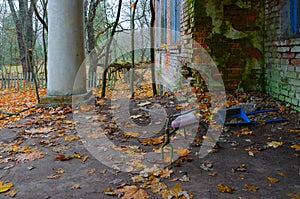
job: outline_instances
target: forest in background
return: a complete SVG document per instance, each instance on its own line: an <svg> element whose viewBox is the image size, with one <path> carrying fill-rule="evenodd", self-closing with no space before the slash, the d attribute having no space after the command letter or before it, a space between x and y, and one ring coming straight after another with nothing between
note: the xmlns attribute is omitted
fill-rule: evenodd
<svg viewBox="0 0 300 199"><path fill-rule="evenodd" d="M47 46L48 42L47 33L48 29L47 8L48 0L1 0L0 5L0 76L3 88L3 80L14 79L20 80L20 84L27 82L33 82L35 78L38 80L39 85L46 85L47 77ZM105 48L107 47L109 39L116 23L114 34L132 34L133 30L142 29L146 29L150 28L151 12L149 1L143 0L118 1L100 0L84 0L84 18L85 26L84 30L85 36L85 49L86 55L91 62L98 62L96 63L90 63L89 72L97 72L96 66L102 66L105 62ZM110 51L107 63L118 62L132 62L132 53L120 53L123 49L120 48L117 40L112 40L110 46ZM135 52L134 61L145 61L150 60L150 50L145 48ZM146 43L149 39L148 34L141 34L143 35L139 42ZM118 5L121 2L120 18L116 21L117 17ZM45 82L39 82L42 78Z"/></svg>

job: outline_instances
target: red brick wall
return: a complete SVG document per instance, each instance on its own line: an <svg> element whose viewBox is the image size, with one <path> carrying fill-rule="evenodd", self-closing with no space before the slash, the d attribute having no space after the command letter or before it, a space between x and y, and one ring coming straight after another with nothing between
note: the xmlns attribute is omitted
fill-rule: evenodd
<svg viewBox="0 0 300 199"><path fill-rule="evenodd" d="M183 59L189 63L199 64L203 64L210 61L210 58L212 58L222 74L223 79L227 90L234 90L240 88L247 90L264 90L261 86L263 78L263 18L263 4L261 0L246 1L240 5L236 5L234 0L225 3L221 1L205 2L201 1L181 0L181 41L180 45L172 45L167 36L167 47L157 46L165 51L157 51L157 53L164 54L174 54L174 56L168 56L174 58L173 64L165 67L178 67L178 58ZM202 47L207 51L210 57L203 56ZM178 53L171 50L179 47ZM167 13L168 23L171 17Z"/></svg>

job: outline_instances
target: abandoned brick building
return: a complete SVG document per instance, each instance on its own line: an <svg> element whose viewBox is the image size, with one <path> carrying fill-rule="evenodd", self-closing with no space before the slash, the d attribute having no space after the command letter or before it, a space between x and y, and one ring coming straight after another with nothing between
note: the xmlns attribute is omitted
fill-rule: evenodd
<svg viewBox="0 0 300 199"><path fill-rule="evenodd" d="M184 58L190 63L196 64L202 60L198 57L200 45L207 52L218 68L222 77L226 90L230 90L243 89L247 91L265 91L275 98L285 102L290 103L293 108L300 111L300 0L226 0L222 1L216 0L155 0L156 14L156 50L157 67L163 70L161 73L169 77L177 73L180 59Z"/></svg>

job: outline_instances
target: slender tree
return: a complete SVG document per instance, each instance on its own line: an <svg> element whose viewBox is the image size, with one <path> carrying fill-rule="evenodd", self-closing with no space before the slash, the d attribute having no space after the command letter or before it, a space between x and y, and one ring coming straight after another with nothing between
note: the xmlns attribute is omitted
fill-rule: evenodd
<svg viewBox="0 0 300 199"><path fill-rule="evenodd" d="M135 53L134 49L135 39L134 41L135 33L135 16L138 0L134 0L136 1L132 4L133 9L131 19L131 51L132 49L131 60L132 61L131 64L130 77L130 81L131 97L134 97L134 76L135 58Z"/></svg>
<svg viewBox="0 0 300 199"><path fill-rule="evenodd" d="M122 0L119 0L118 7L117 15L111 32L110 37L106 46L105 57L105 68L102 75L102 84L101 97L105 97L106 89L106 81L108 70L109 69L108 64L110 49L114 35L116 31L116 29L118 25L120 17L122 5Z"/></svg>
<svg viewBox="0 0 300 199"><path fill-rule="evenodd" d="M151 45L150 54L151 60L151 75L152 85L153 95L157 95L156 81L155 74L155 43L154 45L155 39L154 29L155 17L155 11L154 7L153 0L150 0L151 17L150 28L150 39Z"/></svg>

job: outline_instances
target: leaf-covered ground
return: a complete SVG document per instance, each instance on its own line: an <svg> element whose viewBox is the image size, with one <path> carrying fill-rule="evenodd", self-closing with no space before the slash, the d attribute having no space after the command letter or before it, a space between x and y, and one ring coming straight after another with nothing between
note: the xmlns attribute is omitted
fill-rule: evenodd
<svg viewBox="0 0 300 199"><path fill-rule="evenodd" d="M135 98L131 100L130 120L134 123L121 123L127 128L125 132L118 124L119 115L115 114L122 104L112 103L117 97L111 100L97 98L92 106L80 106L79 110L86 113L78 117L85 120L79 121L75 110L68 106L34 109L25 112L20 115L7 117L2 123L0 146L0 198L101 198L132 198L136 199L149 198L253 198L300 198L300 161L299 156L300 114L290 109L287 104L282 104L270 98L266 95L257 93L229 93L226 103L228 107L239 103L252 102L259 105L260 109L278 109L278 113L263 114L250 119L260 121L260 124L243 126L228 126L224 127L217 146L204 158L198 158L199 148L204 140L209 139L205 134L205 126L200 126L196 135L188 147L179 147L174 149L177 160L164 168L146 166L138 159L147 152L154 151L160 153L159 147L163 144L163 131L154 132L152 137L141 138L142 133L135 130L135 125L148 125L151 121L148 114L139 110L140 106L149 108L159 101L171 114L180 111L185 105L189 110L190 103L177 104L172 95L166 95L152 99L149 86ZM105 165L87 148L86 141L101 139L105 136L115 146L102 144L103 154L112 147L116 151L122 152L133 158L131 162L126 162L122 165L111 157L104 157L114 163L114 168ZM18 112L34 106L36 102L33 91L3 91L2 110L9 112ZM199 116L204 123L208 125L210 115L208 94L200 95ZM87 136L82 139L82 134L78 132L82 121L91 122L92 127L87 126ZM288 122L273 123L267 124L263 122L266 118L287 118ZM125 166L126 172L119 172L116 163L120 166ZM161 125L158 120L154 125ZM167 154L164 161L169 161Z"/></svg>

